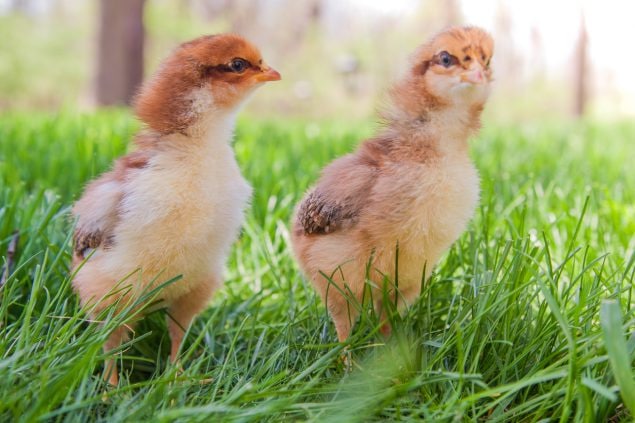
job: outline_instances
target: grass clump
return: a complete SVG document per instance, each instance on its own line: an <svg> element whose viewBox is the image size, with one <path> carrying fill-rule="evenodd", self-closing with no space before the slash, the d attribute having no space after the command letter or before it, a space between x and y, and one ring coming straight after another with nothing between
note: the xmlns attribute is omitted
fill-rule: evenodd
<svg viewBox="0 0 635 423"><path fill-rule="evenodd" d="M86 181L108 168L113 158L124 153L137 124L123 111L87 115L6 115L0 118L0 264L4 264L14 228L20 231L21 239L15 265L0 294L0 420L218 421L371 421L375 420L490 421L631 421L633 414L633 362L635 346L633 296L635 209L635 169L624 165L635 159L631 144L635 131L633 124L567 124L562 126L513 128L487 125L471 149L482 179L482 198L475 220L438 266L419 299L403 316L392 315L396 328L389 342L378 336L378 323L369 309L363 313L348 346L354 365L349 374L340 359L344 350L318 297L294 264L289 247L288 225L293 206L327 162L348 151L372 130L373 125L242 120L238 125L235 148L240 165L256 190L242 234L228 262L225 286L191 328L185 342L182 373L167 361L169 345L162 312L153 313L137 328L135 337L123 347L123 382L103 399L104 387L100 374L105 356L101 349L108 331L87 323L69 284L70 243L68 209Z"/></svg>

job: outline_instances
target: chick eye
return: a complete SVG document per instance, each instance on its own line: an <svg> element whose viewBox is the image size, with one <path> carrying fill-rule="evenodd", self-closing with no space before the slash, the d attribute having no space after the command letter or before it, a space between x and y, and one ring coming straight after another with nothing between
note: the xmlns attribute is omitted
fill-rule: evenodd
<svg viewBox="0 0 635 423"><path fill-rule="evenodd" d="M240 58L234 58L229 65L230 70L234 72L239 73L243 72L245 69L249 67L249 63L245 60Z"/></svg>
<svg viewBox="0 0 635 423"><path fill-rule="evenodd" d="M444 51L439 54L439 61L441 65L447 68L449 68L453 63L452 57L448 52Z"/></svg>

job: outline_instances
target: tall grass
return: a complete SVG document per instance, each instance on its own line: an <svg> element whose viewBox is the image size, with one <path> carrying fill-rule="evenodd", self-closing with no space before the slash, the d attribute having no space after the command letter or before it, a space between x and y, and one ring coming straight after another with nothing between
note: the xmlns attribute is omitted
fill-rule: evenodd
<svg viewBox="0 0 635 423"><path fill-rule="evenodd" d="M0 264L4 264L13 229L22 235L14 269L0 292L0 420L208 421L213 420L262 421L301 420L337 421L402 420L469 421L630 421L635 413L633 370L635 326L633 275L635 271L635 180L634 125L591 123L505 128L487 125L471 149L482 178L482 198L478 213L467 231L440 263L417 303L402 316L392 316L396 329L388 342L378 334L378 323L369 310L362 315L348 346L354 369L348 373L340 358L344 352L321 302L293 262L288 245L288 224L293 206L329 160L348 151L372 130L370 123L318 123L241 120L235 146L239 162L255 193L244 230L230 257L224 287L190 329L183 350L183 371L167 363L169 344L162 312L153 313L140 324L133 339L123 347L123 379L118 387L107 390L100 376L105 356L100 348L113 322L104 329L88 323L70 287L68 271L70 259L70 204L80 194L83 183L108 167L113 158L126 151L128 138L138 127L126 113L112 112L93 115L6 115L0 118Z"/></svg>

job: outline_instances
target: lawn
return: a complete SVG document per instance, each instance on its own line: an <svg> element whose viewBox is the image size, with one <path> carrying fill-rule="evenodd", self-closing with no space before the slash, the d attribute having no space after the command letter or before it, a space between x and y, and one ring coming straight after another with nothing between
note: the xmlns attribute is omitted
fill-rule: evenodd
<svg viewBox="0 0 635 423"><path fill-rule="evenodd" d="M103 329L88 323L69 284L71 205L86 181L109 167L113 158L123 153L138 124L125 112L102 112L88 116L65 112L55 115L9 114L0 117L0 265L4 265L14 229L21 234L13 271L0 291L0 421L143 421L368 421L372 420L491 421L631 421L635 411L635 308L633 303L635 262L635 124L623 123L601 124L590 122L501 127L486 123L481 135L472 143L472 155L482 176L482 200L469 229L444 257L418 301L402 316L392 316L397 328L388 342L378 333L378 321L369 310L363 314L349 343L354 369L349 373L340 359L344 346L337 343L334 329L319 298L299 272L290 254L288 224L294 205L329 160L351 150L358 141L372 133L373 123L317 123L240 120L235 145L239 163L255 191L240 240L236 243L227 266L226 283L205 312L196 319L184 343L182 372L167 362L169 344L162 310L147 316L123 351L123 377L119 387L108 389L100 377L105 356L100 348L115 320Z"/></svg>

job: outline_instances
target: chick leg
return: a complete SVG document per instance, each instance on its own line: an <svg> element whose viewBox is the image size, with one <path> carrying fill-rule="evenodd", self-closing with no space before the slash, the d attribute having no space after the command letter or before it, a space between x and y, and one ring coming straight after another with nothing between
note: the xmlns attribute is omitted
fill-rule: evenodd
<svg viewBox="0 0 635 423"><path fill-rule="evenodd" d="M325 293L326 299L326 304L335 327L339 341L344 342L348 339L351 333L352 327L359 315L359 311L358 307L361 302L363 290L363 286L359 293L354 289L356 285L351 286L343 283L338 283L339 289L334 286L330 286ZM341 288L345 293L340 292Z"/></svg>
<svg viewBox="0 0 635 423"><path fill-rule="evenodd" d="M363 267L354 265L358 263L349 262L341 266L327 278L325 275L317 275L314 279L314 284L319 291L326 305L335 326L339 341L344 342L349 338L352 328L360 312L359 308L361 304L364 291L364 282Z"/></svg>
<svg viewBox="0 0 635 423"><path fill-rule="evenodd" d="M394 307L395 298L394 294L390 294L386 299L392 304L386 306L385 301L377 301L374 306L376 312L378 316L380 324L380 332L386 339L390 337L392 333L392 327L388 312L386 307Z"/></svg>
<svg viewBox="0 0 635 423"><path fill-rule="evenodd" d="M329 307L330 314L335 326L339 342L345 342L350 335L353 323L356 319L360 313L353 307L346 307L341 308L335 308Z"/></svg>
<svg viewBox="0 0 635 423"><path fill-rule="evenodd" d="M417 299L421 291L420 283L412 283L403 288L398 289L398 291L387 294L385 298L376 302L375 305L375 309L378 313L380 323L381 321L380 331L385 338L389 338L392 333L392 327L388 312L389 308L397 311L402 315L408 307ZM385 303L385 299L391 303L388 307Z"/></svg>
<svg viewBox="0 0 635 423"><path fill-rule="evenodd" d="M185 295L175 300L170 306L168 310L167 324L171 341L171 347L170 360L174 363L177 361L178 355L185 333L196 315L205 308L213 293L216 283L206 283L200 285L196 288Z"/></svg>
<svg viewBox="0 0 635 423"><path fill-rule="evenodd" d="M103 348L106 353L119 347L122 343L128 339L129 332L129 328L125 326L121 326L112 332L105 343ZM118 374L117 363L115 358L110 358L105 361L103 379L113 386L117 386L119 381Z"/></svg>

